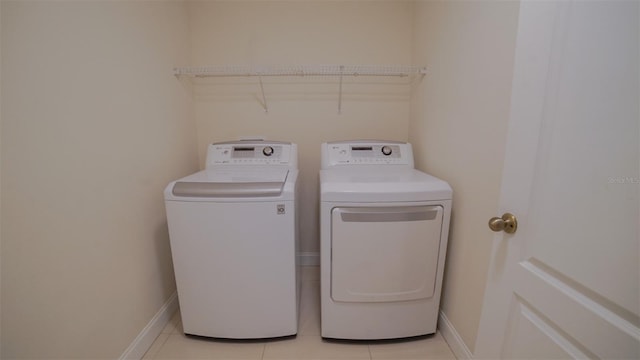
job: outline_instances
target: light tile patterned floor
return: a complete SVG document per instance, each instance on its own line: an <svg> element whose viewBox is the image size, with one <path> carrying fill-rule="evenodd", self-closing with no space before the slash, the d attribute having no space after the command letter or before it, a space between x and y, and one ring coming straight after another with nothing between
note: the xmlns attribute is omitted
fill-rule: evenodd
<svg viewBox="0 0 640 360"><path fill-rule="evenodd" d="M320 291L318 267L304 267L302 275L302 287L299 330L296 337L260 342L237 342L187 337L182 332L182 326L179 312L176 313L145 355L143 359L302 359L442 359L456 359L440 333L407 341L355 342L340 342L323 340L320 335Z"/></svg>

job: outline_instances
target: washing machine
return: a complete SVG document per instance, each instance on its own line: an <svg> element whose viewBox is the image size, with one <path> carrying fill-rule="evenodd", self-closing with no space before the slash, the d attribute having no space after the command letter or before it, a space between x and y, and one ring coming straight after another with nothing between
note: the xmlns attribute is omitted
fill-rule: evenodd
<svg viewBox="0 0 640 360"><path fill-rule="evenodd" d="M412 146L408 143L385 141L343 141L322 144L320 179L321 317L321 333L324 338L363 340L404 338L435 333L437 323L452 201L452 190L446 182L414 169Z"/></svg>
<svg viewBox="0 0 640 360"><path fill-rule="evenodd" d="M297 234L297 146L293 143L257 141L239 141L210 144L208 148L205 170L172 182L165 189L165 202L173 263L183 327L186 334L217 338L246 339L279 337L297 334L299 278L296 268Z"/></svg>

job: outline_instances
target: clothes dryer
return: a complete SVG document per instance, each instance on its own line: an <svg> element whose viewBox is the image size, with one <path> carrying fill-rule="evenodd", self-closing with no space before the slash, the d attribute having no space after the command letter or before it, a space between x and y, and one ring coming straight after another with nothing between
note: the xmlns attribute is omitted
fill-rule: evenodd
<svg viewBox="0 0 640 360"><path fill-rule="evenodd" d="M297 334L299 282L296 269L297 229L296 215L297 167L297 146L292 143L256 141L242 141L209 144L205 170L170 183L165 190L165 201L173 262L184 332L188 334L211 337L241 339L277 337Z"/></svg>
<svg viewBox="0 0 640 360"><path fill-rule="evenodd" d="M412 148L410 144L390 141L347 141L322 143L320 180L321 314L321 333L324 338L351 339L385 339L409 337L434 333L437 323L452 201L452 190L446 182L414 169Z"/></svg>

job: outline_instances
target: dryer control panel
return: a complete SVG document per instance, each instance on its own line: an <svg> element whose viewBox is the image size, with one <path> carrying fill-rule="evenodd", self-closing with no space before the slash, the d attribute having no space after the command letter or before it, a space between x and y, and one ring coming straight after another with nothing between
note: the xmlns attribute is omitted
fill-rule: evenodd
<svg viewBox="0 0 640 360"><path fill-rule="evenodd" d="M336 142L324 143L322 149L322 168L344 165L403 165L413 168L413 157L411 145L407 143L388 141L347 141L343 142Z"/></svg>
<svg viewBox="0 0 640 360"><path fill-rule="evenodd" d="M207 167L211 166L226 165L283 165L297 167L295 144L279 142L250 142L241 141L237 142L217 143L209 145L207 156Z"/></svg>

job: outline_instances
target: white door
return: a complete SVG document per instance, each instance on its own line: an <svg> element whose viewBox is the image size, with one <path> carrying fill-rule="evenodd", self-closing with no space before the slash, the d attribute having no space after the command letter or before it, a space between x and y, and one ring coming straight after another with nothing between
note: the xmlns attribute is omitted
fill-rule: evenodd
<svg viewBox="0 0 640 360"><path fill-rule="evenodd" d="M535 2L526 1L521 4L510 118L499 215L509 211L517 216L519 224L515 234L496 233L479 331L474 356L478 358L640 358L639 190L640 186L639 41L639 3L635 1L619 2L615 1Z"/></svg>

